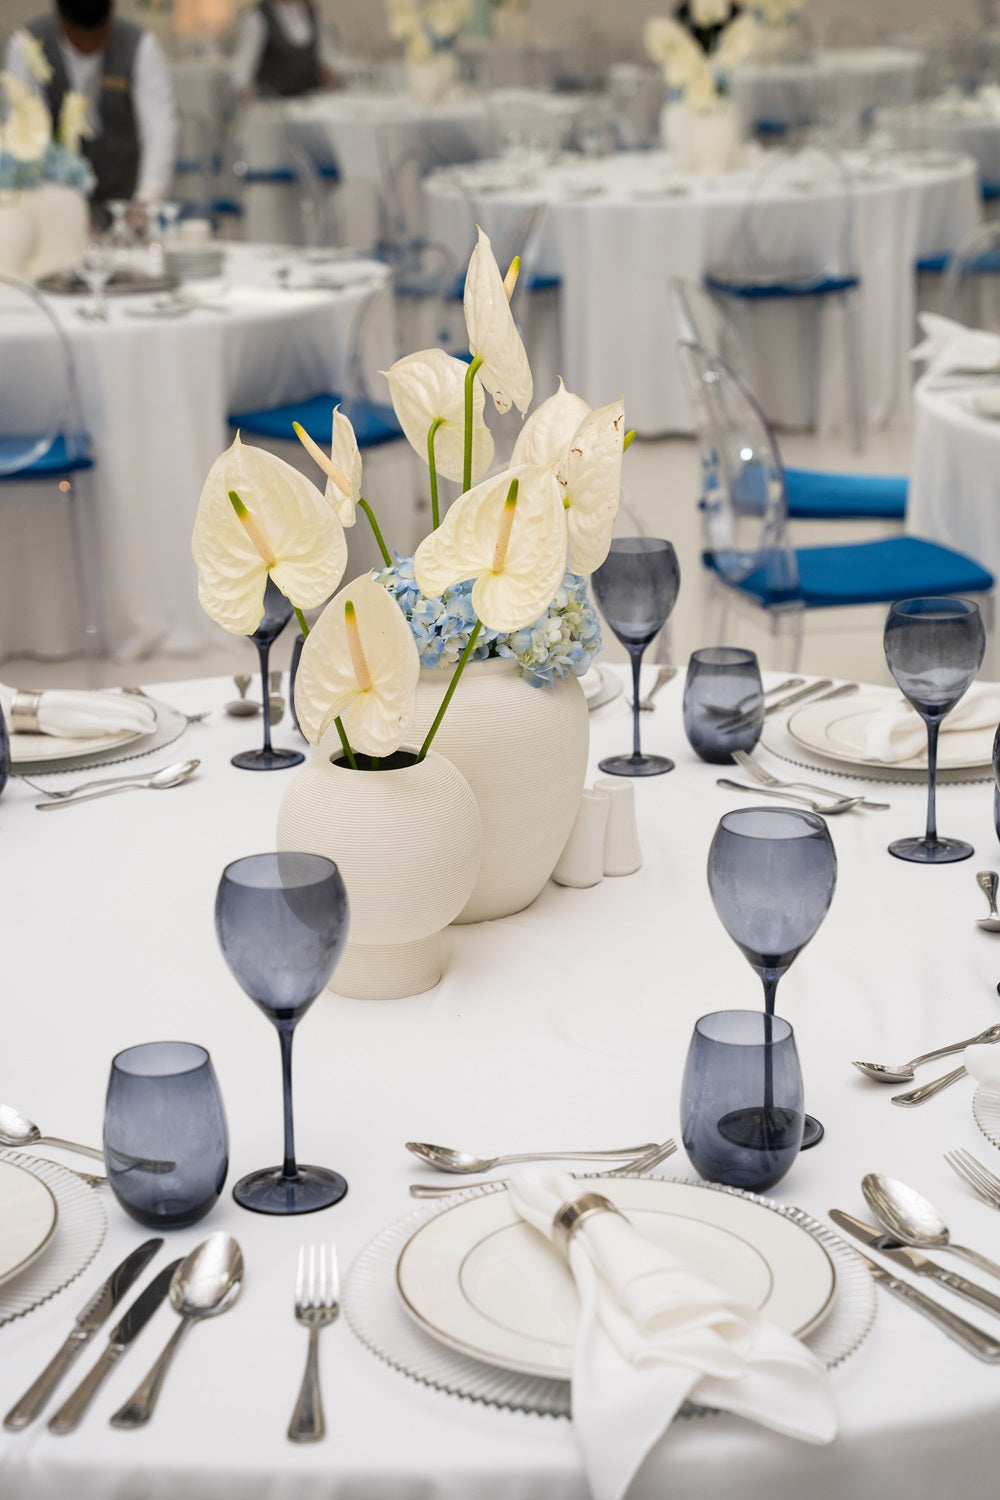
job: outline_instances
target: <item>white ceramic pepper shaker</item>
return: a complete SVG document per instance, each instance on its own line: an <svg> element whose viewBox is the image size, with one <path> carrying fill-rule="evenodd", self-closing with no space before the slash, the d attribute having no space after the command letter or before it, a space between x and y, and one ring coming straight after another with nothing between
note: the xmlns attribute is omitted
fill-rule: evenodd
<svg viewBox="0 0 1000 1500"><path fill-rule="evenodd" d="M632 874L642 866L642 859L635 813L634 784L628 779L616 777L603 777L595 781L593 790L603 792L609 799L609 810L605 835L603 874L609 876L622 876Z"/></svg>
<svg viewBox="0 0 1000 1500"><path fill-rule="evenodd" d="M612 799L603 791L585 788L581 792L580 806L568 840L552 874L552 880L561 885L582 888L593 886L604 877L606 831Z"/></svg>

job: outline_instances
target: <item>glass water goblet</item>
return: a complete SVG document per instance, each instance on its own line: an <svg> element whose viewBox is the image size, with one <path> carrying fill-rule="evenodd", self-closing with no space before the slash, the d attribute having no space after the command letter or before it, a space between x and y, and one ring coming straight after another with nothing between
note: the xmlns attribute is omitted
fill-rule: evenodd
<svg viewBox="0 0 1000 1500"><path fill-rule="evenodd" d="M600 760L600 769L606 773L636 777L662 774L673 769L675 762L664 756L643 754L640 745L640 672L644 651L662 628L676 603L680 582L678 561L672 543L661 539L639 537L614 539L607 557L591 576L596 601L607 623L628 652L631 661L633 688L633 749L631 755L622 754Z"/></svg>
<svg viewBox="0 0 1000 1500"><path fill-rule="evenodd" d="M766 1191L784 1176L801 1150L804 1117L802 1076L792 1028L784 1019L758 1011L720 1011L701 1017L695 1024L683 1075L681 1102L681 1126L683 1145L696 1171L706 1180L756 1192Z"/></svg>
<svg viewBox="0 0 1000 1500"><path fill-rule="evenodd" d="M688 741L701 759L711 763L732 763L734 750L752 751L762 732L764 716L763 689L757 657L753 651L720 645L692 652L687 671L683 697L683 722Z"/></svg>
<svg viewBox="0 0 1000 1500"><path fill-rule="evenodd" d="M115 268L116 250L109 239L102 237L88 241L79 264L79 273L91 293L89 302L80 310L81 315L93 321L107 322L109 309L106 294L106 289Z"/></svg>
<svg viewBox="0 0 1000 1500"><path fill-rule="evenodd" d="M971 856L974 848L966 841L938 837L936 818L937 749L940 723L971 686L981 664L985 647L985 632L979 608L973 601L957 598L912 598L892 604L885 624L884 645L888 667L900 690L927 725L928 800L925 834L894 841L888 851L901 860L923 863L945 863L961 861Z"/></svg>
<svg viewBox="0 0 1000 1500"><path fill-rule="evenodd" d="M816 814L785 807L758 807L732 811L721 818L708 853L708 882L713 904L723 925L763 983L766 1016L774 1016L777 983L819 928L829 908L836 884L837 860L826 822ZM815 1144L823 1136L822 1124L806 1115L802 1148Z"/></svg>
<svg viewBox="0 0 1000 1500"><path fill-rule="evenodd" d="M237 753L230 760L237 768L258 771L287 768L303 763L305 757L301 751L273 747L271 741L269 674L269 655L272 644L287 624L293 613L293 606L268 575L264 597L264 614L259 625L250 637L257 649L262 682L263 725L264 741L261 749Z"/></svg>
<svg viewBox="0 0 1000 1500"><path fill-rule="evenodd" d="M292 1097L292 1044L295 1027L331 977L347 939L349 910L346 891L336 864L322 856L296 852L274 852L245 857L228 865L221 876L215 907L216 932L225 960L236 980L278 1030L282 1063L284 1150L282 1166L261 1169L242 1178L233 1188L234 1199L245 1208L268 1214L299 1214L323 1209L339 1201L348 1190L345 1178L329 1168L298 1164L295 1157Z"/></svg>

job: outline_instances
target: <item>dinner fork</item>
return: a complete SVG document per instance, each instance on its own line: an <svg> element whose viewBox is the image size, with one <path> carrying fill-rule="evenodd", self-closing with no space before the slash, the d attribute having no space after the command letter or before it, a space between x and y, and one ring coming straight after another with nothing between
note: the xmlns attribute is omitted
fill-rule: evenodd
<svg viewBox="0 0 1000 1500"><path fill-rule="evenodd" d="M827 793L824 801L819 801L802 793L772 788L762 785L751 786L724 778L718 778L715 784L721 788L803 804L813 812L826 816L830 816L848 811L858 806L865 799L858 797L844 797L831 801Z"/></svg>
<svg viewBox="0 0 1000 1500"><path fill-rule="evenodd" d="M963 1148L953 1152L944 1152L944 1158L952 1169L982 1200L995 1209L1000 1210L1000 1180L986 1168L969 1152Z"/></svg>
<svg viewBox="0 0 1000 1500"><path fill-rule="evenodd" d="M731 752L734 760L741 768L765 786L781 789L796 789L837 800L841 800L842 794L834 789L796 781L781 781L763 767L746 751L736 749ZM868 810L889 810L890 805L886 803L873 802L863 799L856 804Z"/></svg>
<svg viewBox="0 0 1000 1500"><path fill-rule="evenodd" d="M321 1329L336 1320L339 1314L339 1279L336 1246L313 1245L300 1245L297 1268L295 1298L295 1319L309 1330L309 1343L306 1367L287 1435L292 1442L309 1442L323 1439L326 1431L320 1388L318 1357L318 1336Z"/></svg>
<svg viewBox="0 0 1000 1500"><path fill-rule="evenodd" d="M176 709L171 710L180 714L189 725L201 722L207 718L212 711L209 709L192 714ZM140 686L123 686L121 691L126 694L139 697L151 701L158 701ZM173 706L163 705L167 707Z"/></svg>

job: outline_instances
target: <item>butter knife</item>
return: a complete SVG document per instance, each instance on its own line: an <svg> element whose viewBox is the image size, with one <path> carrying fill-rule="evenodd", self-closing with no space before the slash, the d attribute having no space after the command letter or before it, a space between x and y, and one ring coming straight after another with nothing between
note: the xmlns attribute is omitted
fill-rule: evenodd
<svg viewBox="0 0 1000 1500"><path fill-rule="evenodd" d="M172 1278L182 1258L178 1258L160 1271L146 1288L134 1301L109 1336L107 1345L95 1364L47 1424L50 1431L56 1434L66 1434L77 1427L98 1389L133 1340L167 1296Z"/></svg>
<svg viewBox="0 0 1000 1500"><path fill-rule="evenodd" d="M12 1431L22 1430L35 1419L72 1363L142 1272L164 1242L160 1236L148 1240L131 1252L113 1271L78 1315L75 1326L47 1366L7 1414L3 1426Z"/></svg>
<svg viewBox="0 0 1000 1500"><path fill-rule="evenodd" d="M908 1282L898 1277L859 1252L855 1252L878 1283L940 1327L946 1334L980 1359L992 1363L1000 1363L1000 1341L935 1301ZM832 1209L829 1213L830 1218L841 1228L856 1235L858 1226L868 1234L878 1233L843 1211ZM890 1253L882 1248L881 1254Z"/></svg>

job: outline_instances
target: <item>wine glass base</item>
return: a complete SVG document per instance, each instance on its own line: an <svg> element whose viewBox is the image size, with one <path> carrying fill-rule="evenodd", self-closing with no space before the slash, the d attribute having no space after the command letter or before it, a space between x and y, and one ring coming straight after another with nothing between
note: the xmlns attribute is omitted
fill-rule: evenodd
<svg viewBox="0 0 1000 1500"><path fill-rule="evenodd" d="M239 1179L232 1191L233 1199L243 1207L255 1212L274 1215L288 1215L308 1213L324 1209L340 1201L348 1192L348 1183L339 1173L321 1167L300 1165L295 1179L286 1179L280 1167L259 1170Z"/></svg>
<svg viewBox="0 0 1000 1500"><path fill-rule="evenodd" d="M638 755L619 755L606 758L599 762L599 769L603 772L615 775L641 777L663 774L674 769L675 762L666 757L642 754Z"/></svg>
<svg viewBox="0 0 1000 1500"><path fill-rule="evenodd" d="M930 864L958 862L970 858L974 852L974 847L965 841L954 839L941 839L929 840L924 837L914 837L894 841L888 847L888 852L895 857L904 861Z"/></svg>
<svg viewBox="0 0 1000 1500"><path fill-rule="evenodd" d="M778 1106L738 1109L718 1121L718 1133L727 1141L744 1149L775 1152L790 1149L798 1133L799 1117L795 1111ZM823 1138L825 1131L821 1121L806 1113L803 1118L802 1138L798 1149L803 1150L818 1144Z"/></svg>
<svg viewBox="0 0 1000 1500"><path fill-rule="evenodd" d="M825 1134L825 1128L819 1120L807 1113L804 1117L803 1135L800 1149L805 1150L818 1144L823 1138Z"/></svg>
<svg viewBox="0 0 1000 1500"><path fill-rule="evenodd" d="M231 764L237 768L256 771L265 771L288 768L301 764L305 759L304 753L296 750L273 748L269 750L263 748L251 751L241 752L231 757Z"/></svg>

